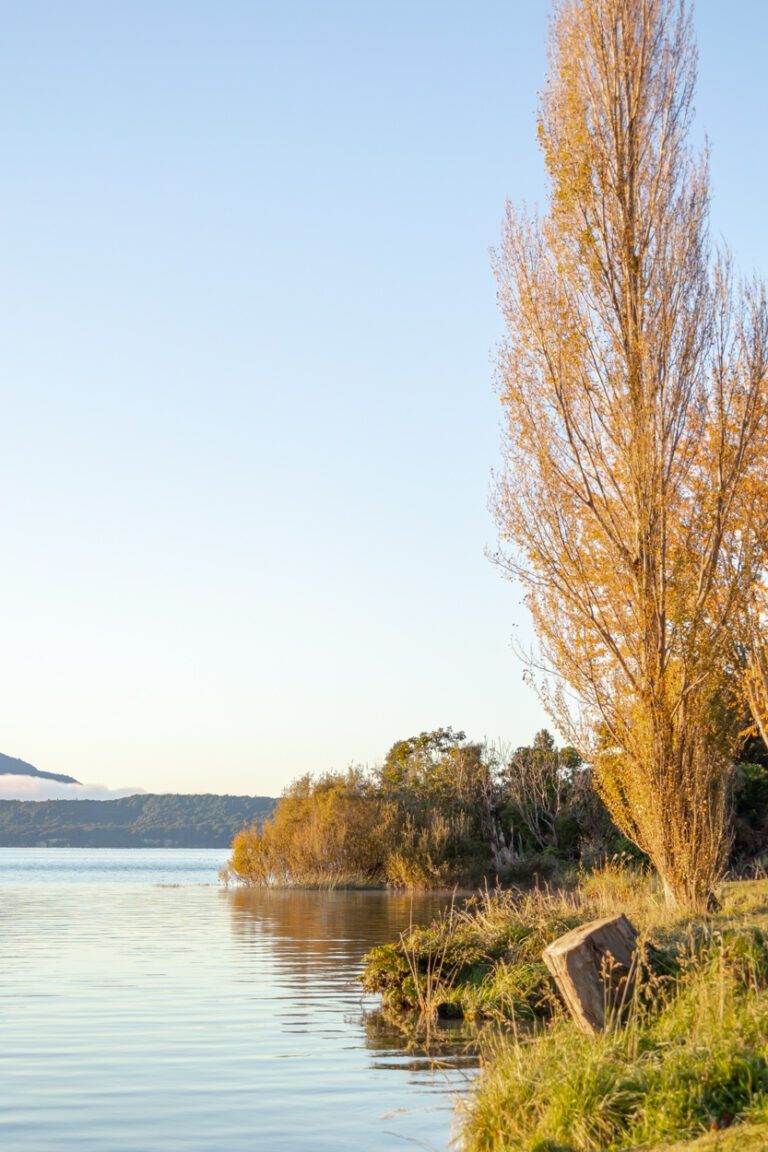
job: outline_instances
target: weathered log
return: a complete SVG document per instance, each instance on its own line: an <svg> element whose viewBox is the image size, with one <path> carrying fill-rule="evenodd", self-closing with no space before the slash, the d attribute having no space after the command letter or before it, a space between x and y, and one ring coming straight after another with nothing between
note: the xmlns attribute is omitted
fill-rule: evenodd
<svg viewBox="0 0 768 1152"><path fill-rule="evenodd" d="M634 975L634 959L638 933L623 914L592 921L560 937L544 950L543 959L567 1007L582 1030L593 1035L605 1029L608 1021L614 1019L628 1000Z"/></svg>

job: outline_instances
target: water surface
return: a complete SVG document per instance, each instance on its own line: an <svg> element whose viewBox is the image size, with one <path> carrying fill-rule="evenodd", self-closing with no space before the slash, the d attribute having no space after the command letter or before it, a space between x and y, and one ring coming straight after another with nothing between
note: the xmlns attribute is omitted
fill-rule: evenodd
<svg viewBox="0 0 768 1152"><path fill-rule="evenodd" d="M387 1152L401 1148L447 1149L456 1092L465 1087L473 1061L459 1054L439 1063L409 1045L377 1014L375 1000L361 995L357 978L363 953L375 943L395 937L411 921L427 920L444 901L376 892L344 893L225 891L216 882L227 852L188 850L0 849L0 1147L5 1152L257 1152Z"/></svg>

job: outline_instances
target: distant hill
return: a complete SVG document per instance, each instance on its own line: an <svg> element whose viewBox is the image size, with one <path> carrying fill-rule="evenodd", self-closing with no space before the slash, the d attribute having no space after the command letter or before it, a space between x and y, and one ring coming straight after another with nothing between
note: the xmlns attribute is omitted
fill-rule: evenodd
<svg viewBox="0 0 768 1152"><path fill-rule="evenodd" d="M0 800L0 846L25 847L53 846L60 847L228 847L235 833L245 826L261 822L271 814L276 802L273 798L206 794L141 794L113 800L58 800L36 801ZM68 783L69 777L51 777Z"/></svg>
<svg viewBox="0 0 768 1152"><path fill-rule="evenodd" d="M0 775L20 775L38 778L64 784L80 784L77 780L71 776L43 771L20 759L11 757L0 753Z"/></svg>

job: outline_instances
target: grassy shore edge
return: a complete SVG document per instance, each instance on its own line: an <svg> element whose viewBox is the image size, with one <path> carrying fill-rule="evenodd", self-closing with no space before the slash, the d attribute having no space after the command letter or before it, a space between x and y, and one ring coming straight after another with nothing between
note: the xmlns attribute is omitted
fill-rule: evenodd
<svg viewBox="0 0 768 1152"><path fill-rule="evenodd" d="M768 1125L758 1124L736 1124L728 1129L705 1134L695 1140L670 1144L657 1145L650 1149L637 1148L632 1152L764 1152L768 1147Z"/></svg>
<svg viewBox="0 0 768 1152"><path fill-rule="evenodd" d="M670 1149L719 1149L768 1147L768 881L738 881L721 887L721 908L706 917L685 916L667 908L652 876L616 867L584 875L575 891L487 892L469 905L368 954L363 979L366 989L382 993L385 1010L421 1021L446 1016L496 1020L484 1047L482 1071L463 1105L462 1152L654 1152ZM618 911L627 913L650 946L642 988L628 1020L612 1033L592 1040L577 1031L559 1004L540 958L543 946L573 924Z"/></svg>

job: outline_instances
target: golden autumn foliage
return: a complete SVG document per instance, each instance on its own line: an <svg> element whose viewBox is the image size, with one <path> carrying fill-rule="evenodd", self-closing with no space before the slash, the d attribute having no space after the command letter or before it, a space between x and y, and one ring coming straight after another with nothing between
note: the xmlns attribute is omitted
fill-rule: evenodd
<svg viewBox="0 0 768 1152"><path fill-rule="evenodd" d="M768 621L768 587L765 578L755 590L755 593L745 617L745 624L742 631L743 639L744 688L746 700L756 728L765 744L768 745L768 640L766 636Z"/></svg>
<svg viewBox="0 0 768 1152"><path fill-rule="evenodd" d="M328 773L315 780L307 775L293 783L279 802L272 817L260 828L246 828L233 839L230 869L238 879L251 884L331 883L376 883L382 872L381 810L372 794L369 782L360 770L351 769L343 773Z"/></svg>
<svg viewBox="0 0 768 1152"><path fill-rule="evenodd" d="M491 772L480 745L466 742L464 733L442 728L394 744L382 766L370 773L357 768L312 777L307 774L293 783L279 800L273 815L262 827L245 828L233 840L229 874L245 885L290 886L350 886L387 885L398 888L429 889L482 879L491 865L488 837L491 794Z"/></svg>
<svg viewBox="0 0 768 1152"><path fill-rule="evenodd" d="M505 414L505 467L498 484L496 509L502 542L500 561L525 586L550 690L549 700L562 727L572 724L593 764L598 787L620 829L655 863L671 900L688 906L707 903L726 857L728 776L740 729L744 623L763 573L768 462L767 313L762 285L734 286L728 258L711 252L708 236L709 189L707 156L695 157L688 143L696 69L690 11L684 0L566 0L556 7L539 128L551 189L548 211L541 221L508 209L496 270L508 337L499 358L499 387Z"/></svg>

